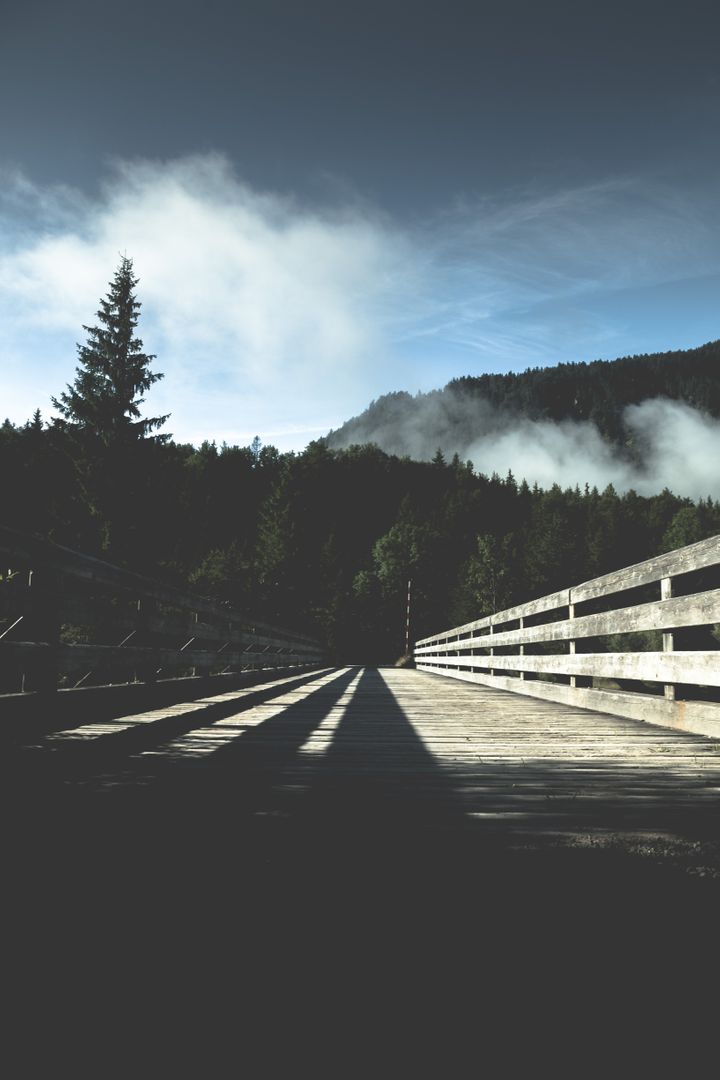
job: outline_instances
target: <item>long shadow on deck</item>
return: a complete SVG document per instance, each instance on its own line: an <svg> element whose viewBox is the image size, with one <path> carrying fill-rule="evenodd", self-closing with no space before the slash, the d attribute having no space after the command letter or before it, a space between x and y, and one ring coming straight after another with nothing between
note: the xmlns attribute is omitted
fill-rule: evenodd
<svg viewBox="0 0 720 1080"><path fill-rule="evenodd" d="M258 705L271 704L274 699L311 684L324 673L315 671L285 680L278 685L260 683L241 697L216 700L206 705L199 711L165 715L159 709L157 719L153 710L139 715L150 720L115 728L109 720L102 735L93 738L65 737L63 731L48 733L38 743L29 732L29 742L4 748L2 781L5 786L40 789L54 778L69 782L118 768L123 759L157 747L160 752L163 745L199 727L205 728L229 716L242 713Z"/></svg>
<svg viewBox="0 0 720 1080"><path fill-rule="evenodd" d="M469 822L449 776L423 742L379 672L365 668L324 750L307 752L306 744L356 677L359 669L349 670L208 755L201 768L172 770L163 788L163 799L168 798L175 820L182 816L187 834L208 829L208 817L212 817L213 846L222 841L231 850L239 837L268 844L268 859L289 860L297 873L301 854L317 867L329 858L351 863L369 854L374 858L395 857L400 843L404 851L430 843L430 833L461 835Z"/></svg>
<svg viewBox="0 0 720 1080"><path fill-rule="evenodd" d="M365 668L353 697L333 734L332 742L315 769L312 789L308 794L303 810L315 818L315 823L370 828L416 827L460 828L465 822L464 807L454 788L452 779L425 745L379 671Z"/></svg>
<svg viewBox="0 0 720 1080"><path fill-rule="evenodd" d="M289 761L342 695L358 671L351 668L314 689L311 675L270 691L260 700L244 701L237 715L237 726L228 729L229 744L199 760L184 762L168 742L165 753L158 734L150 738L140 731L137 742L110 737L111 748L58 756L51 769L41 767L31 776L18 771L13 782L2 789L5 819L13 822L4 853L9 873L18 881L36 881L38 894L45 893L56 881L65 880L72 891L92 887L93 880L111 880L121 893L129 881L146 880L150 892L177 884L193 893L203 875L222 881L242 879L242 857L250 864L263 863L267 829L253 817L256 811L263 813L278 770ZM244 707L260 703L272 707L274 698L294 690L305 691L300 699L247 731L245 727ZM155 746L158 754L127 758L127 747ZM172 731L173 736L191 727L185 717ZM223 705L217 716L225 715L231 706Z"/></svg>
<svg viewBox="0 0 720 1080"><path fill-rule="evenodd" d="M687 926L713 926L709 900L694 890L670 893L663 879L593 853L515 853L493 844L504 830L488 831L466 816L468 783L475 781L479 810L487 797L500 810L536 806L552 782L571 798L578 779L572 760L558 768L531 761L527 789L516 791L506 763L448 768L427 749L379 671L365 670L325 750L313 758L305 743L338 704L358 669L338 674L266 721L233 737L226 748L208 754L202 767L171 768L151 787L81 791L58 816L42 816L63 806L36 806L36 824L24 831L16 813L12 826L24 850L5 854L5 898L13 900L6 923L18 943L19 962L44 976L49 966L62 973L76 970L79 955L88 963L87 985L98 999L108 986L123 987L123 1009L145 989L151 1019L157 1000L246 986L275 1021L273 1039L285 1036L280 1018L308 1009L313 1036L326 1034L328 1001L364 1020L368 1003L380 1001L383 1016L393 1024L401 999L468 1001L472 1031L479 1014L473 994L482 982L515 1010L518 991L528 974L539 982L533 1008L547 993L547 978L564 950L597 980L597 964L609 957L635 956L638 941L662 942L663 964L668 956L667 930L685 913L681 950L687 951ZM243 1010L233 1009L228 1024L241 1054L244 1042L235 1034ZM414 1023L409 1035L421 1045L425 1026ZM277 1015L278 995L286 994L286 1011ZM569 985L576 994L576 968L571 964ZM363 999L349 1007L353 991Z"/></svg>

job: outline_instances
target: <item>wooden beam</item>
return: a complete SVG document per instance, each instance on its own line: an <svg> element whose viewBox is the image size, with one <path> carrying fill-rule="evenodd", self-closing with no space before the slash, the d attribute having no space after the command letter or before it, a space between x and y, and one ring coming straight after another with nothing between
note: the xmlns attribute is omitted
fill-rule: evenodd
<svg viewBox="0 0 720 1080"><path fill-rule="evenodd" d="M720 704L695 701L668 701L662 696L607 691L534 681L522 681L510 677L458 671L450 672L425 663L417 665L418 670L436 674L450 675L454 678L512 692L517 694L580 707L613 715L640 720L684 731L720 738Z"/></svg>
<svg viewBox="0 0 720 1080"><path fill-rule="evenodd" d="M627 607L612 611L494 634L493 643L494 647L555 641L566 641L570 639L612 635L640 630L660 630L688 626L711 625L720 621L720 588L696 594ZM457 648L456 644L428 646L419 643L415 650L417 655L437 654ZM463 647L489 646L487 638L471 638L462 642Z"/></svg>
<svg viewBox="0 0 720 1080"><path fill-rule="evenodd" d="M610 573L568 589L542 597L529 602L419 640L416 644L421 645L447 641L450 637L459 633L474 632L487 627L542 613L562 607L659 581L662 579L719 564L720 560L720 535L711 538Z"/></svg>
<svg viewBox="0 0 720 1080"><path fill-rule="evenodd" d="M446 669L482 668L545 674L621 679L663 683L682 683L706 686L720 686L720 651L579 654L557 654L534 656L516 654L488 656L456 656L418 657L417 666L429 664Z"/></svg>

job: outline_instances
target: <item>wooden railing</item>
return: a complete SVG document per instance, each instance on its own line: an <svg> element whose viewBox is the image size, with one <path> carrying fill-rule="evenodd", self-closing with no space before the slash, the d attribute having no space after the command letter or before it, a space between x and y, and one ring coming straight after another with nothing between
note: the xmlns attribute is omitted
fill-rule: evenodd
<svg viewBox="0 0 720 1080"><path fill-rule="evenodd" d="M0 695L53 694L58 690L122 683L154 684L164 680L315 667L322 661L322 647L308 636L259 622L222 603L164 585L108 563L0 526Z"/></svg>
<svg viewBox="0 0 720 1080"><path fill-rule="evenodd" d="M416 667L422 670L546 699L720 737L720 587L720 537L714 537L564 590L423 639L415 644Z"/></svg>

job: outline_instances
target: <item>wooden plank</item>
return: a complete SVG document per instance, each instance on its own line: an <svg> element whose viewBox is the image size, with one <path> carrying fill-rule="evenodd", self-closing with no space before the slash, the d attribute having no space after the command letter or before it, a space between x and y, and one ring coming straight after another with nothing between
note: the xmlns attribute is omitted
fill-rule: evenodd
<svg viewBox="0 0 720 1080"><path fill-rule="evenodd" d="M109 646L93 644L61 644L55 648L44 643L2 641L0 645L0 661L18 670L32 669L45 664L50 653L55 652L58 667L65 671L75 671L83 668L94 669L147 669L152 666L215 667L246 666L259 663L266 667L277 666L320 660L320 653L315 655L285 651L248 651L226 650L221 652L189 648L180 650L151 646Z"/></svg>
<svg viewBox="0 0 720 1080"><path fill-rule="evenodd" d="M715 565L720 563L720 536L716 536L691 545L672 551L623 569L616 571L571 588L573 603L578 603L601 596L655 582L665 577L670 577Z"/></svg>
<svg viewBox="0 0 720 1080"><path fill-rule="evenodd" d="M665 600L671 598L673 594L673 582L671 577L663 577L660 582L661 586L661 599ZM663 652L670 653L674 651L674 635L671 631L670 633L663 633L662 638ZM675 699L675 686L669 682L664 685L664 696L669 700Z"/></svg>
<svg viewBox="0 0 720 1080"><path fill-rule="evenodd" d="M719 865L713 843L719 818L720 758L717 741L631 719L499 689L499 677L489 686L408 669L354 670L333 681L322 674L254 700L225 693L205 698L206 709L163 707L152 718L138 707L109 725L87 711L85 726L76 721L67 736L25 743L22 760L69 785L81 784L83 793L142 786L142 814L154 803L144 795L154 790L159 808L187 806L195 826L204 806L209 814L200 821L214 843L218 822L229 822L220 850L231 850L249 821L259 821L262 857L268 840L277 835L282 842L272 852L292 852L292 874L311 847L305 842L316 837L321 858L348 838L353 860L360 845L373 853L380 843L382 874L397 863L398 874L406 875L407 839L417 835L424 872L410 881L428 885L427 852L438 845L441 892L455 849L463 864L457 882L466 883L468 858L484 868L497 840L507 840L513 854L542 844L643 842L656 855L658 837L683 840L683 858L692 847L692 869ZM217 788L223 799L207 798ZM123 815L132 803L120 802Z"/></svg>
<svg viewBox="0 0 720 1080"><path fill-rule="evenodd" d="M561 703L616 716L635 719L670 728L720 738L720 704L700 702L668 701L665 697L573 687L559 684L531 681L508 677L436 667L428 663L418 664L418 670L512 692L517 695Z"/></svg>
<svg viewBox="0 0 720 1080"><path fill-rule="evenodd" d="M653 682L694 684L705 686L720 686L720 650L710 652L571 654L556 654L541 656L513 655L443 657L435 659L424 658L422 662L450 668L489 668L517 671L630 679Z"/></svg>
<svg viewBox="0 0 720 1080"><path fill-rule="evenodd" d="M463 634L513 621L568 606L569 602L569 590L565 589L529 602L465 624L420 640L416 644L421 645L450 640Z"/></svg>
<svg viewBox="0 0 720 1080"><path fill-rule="evenodd" d="M76 597L63 597L60 603L60 614L63 622L84 627L116 630L118 639L135 629L147 634L155 634L173 638L184 643L191 637L203 642L217 642L234 646L281 647L300 653L318 654L318 646L277 635L272 637L237 628L237 624L226 617L219 626L195 620L191 611L184 618L140 612L99 610L89 599L80 600Z"/></svg>
<svg viewBox="0 0 720 1080"><path fill-rule="evenodd" d="M50 542L22 534L0 525L0 551L7 559L16 560L29 567L45 567L89 584L104 587L114 591L128 592L133 596L149 598L172 607L193 611L223 619L239 618L239 614L221 604L154 581L143 576ZM307 635L277 627L243 616L244 626L275 635L279 634L287 639L318 644Z"/></svg>
<svg viewBox="0 0 720 1080"><path fill-rule="evenodd" d="M583 638L654 629L662 630L690 626L711 625L720 621L720 588L687 596L641 604L612 611L494 634L492 643L495 647ZM488 647L488 639L480 637L456 643L452 642L435 646L419 645L415 650L417 655L426 656L432 653L450 652L475 647Z"/></svg>
<svg viewBox="0 0 720 1080"><path fill-rule="evenodd" d="M230 707L237 711L252 708L253 704L268 696L273 701L277 691L296 686L301 675L297 672L283 678L271 680L209 696L197 697L190 701L176 703L118 717L108 717L101 720L94 719L47 733L34 745L37 750L53 747L66 747L76 744L97 743L106 736L115 736L143 728L148 728L173 718L191 718L194 724L212 724L214 729L224 722L219 717ZM327 676L321 670L310 686L315 687ZM111 740L103 739L108 745Z"/></svg>
<svg viewBox="0 0 720 1080"><path fill-rule="evenodd" d="M660 580L664 577L674 576L720 563L720 535L605 575L573 587L529 602L427 637L416 642L419 646L448 641L452 637L507 622L582 602L603 595L608 595Z"/></svg>

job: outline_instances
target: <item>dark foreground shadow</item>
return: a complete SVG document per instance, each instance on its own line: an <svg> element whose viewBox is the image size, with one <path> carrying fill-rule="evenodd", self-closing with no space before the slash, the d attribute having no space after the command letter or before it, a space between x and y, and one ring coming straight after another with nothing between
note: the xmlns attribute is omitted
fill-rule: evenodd
<svg viewBox="0 0 720 1080"><path fill-rule="evenodd" d="M273 1021L273 1042L286 1041L296 1019L321 1043L337 1023L355 1030L335 1071L342 1076L371 1029L403 1037L396 1075L422 1057L427 1035L446 1010L475 1033L490 1004L521 1021L551 999L564 1024L569 1002L601 984L613 991L644 981L677 986L676 966L702 954L704 929L712 925L718 896L704 881L680 878L610 852L519 848L509 822L547 802L547 831L560 828L573 812L581 763L565 762L562 774L535 760L516 778L502 765L448 769L428 751L379 672L364 671L324 753L307 759L302 749L356 677L357 669L340 674L206 758L201 767L170 768L148 786L69 787L68 797L7 803L3 850L3 916L15 984L26 974L39 1019L38 986L55 985L50 1007L57 1014L88 1015L91 998L112 1007L116 1042L135 1032L140 1010L152 1026L170 1003L177 1048L194 1022L187 1010L214 1001L216 1023L235 1036L235 1054L244 1054L247 1018L263 1014ZM615 797L609 771L587 798L588 822L624 802ZM661 806L669 785L659 781L655 790L635 791L638 812ZM502 824L492 829L471 812L485 808ZM80 981L79 996L61 996L68 981Z"/></svg>
<svg viewBox="0 0 720 1080"><path fill-rule="evenodd" d="M342 853L346 843L363 835L379 849L386 843L406 842L417 833L425 844L433 832L462 833L467 823L463 805L450 776L427 748L380 673L374 669L365 669L352 698L335 728L330 746L313 768L310 788L302 805L300 819L304 828L315 832Z"/></svg>

